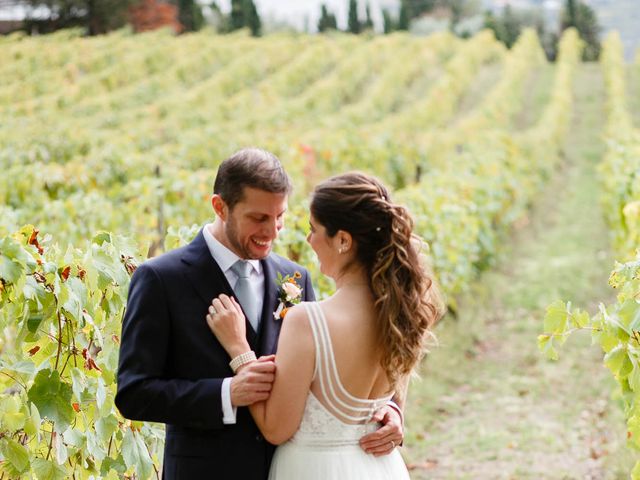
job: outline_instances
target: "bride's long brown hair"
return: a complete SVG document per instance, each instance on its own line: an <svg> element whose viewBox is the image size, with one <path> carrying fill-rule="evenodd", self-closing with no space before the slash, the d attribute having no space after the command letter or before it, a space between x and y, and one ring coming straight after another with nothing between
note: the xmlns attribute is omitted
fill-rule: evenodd
<svg viewBox="0 0 640 480"><path fill-rule="evenodd" d="M329 237L333 237L340 230L349 232L356 244L356 260L365 268L375 303L377 340L382 350L381 363L393 387L416 366L425 351L425 339L430 328L437 320L441 312L431 289L435 287L420 258L417 239L413 234L413 221L405 207L393 203L387 190L382 183L372 176L357 172L332 177L318 185L313 192L310 209L313 216L326 230Z"/></svg>

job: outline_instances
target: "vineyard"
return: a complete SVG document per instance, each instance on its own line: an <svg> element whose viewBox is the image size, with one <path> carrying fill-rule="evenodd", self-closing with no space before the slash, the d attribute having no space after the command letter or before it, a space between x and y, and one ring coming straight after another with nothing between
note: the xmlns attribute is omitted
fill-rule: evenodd
<svg viewBox="0 0 640 480"><path fill-rule="evenodd" d="M260 39L235 34L220 36L206 31L177 37L162 31L133 35L123 32L88 39L71 30L42 37L0 37L0 330L0 478L157 478L161 473L163 426L124 420L113 404L120 329L131 274L142 260L188 242L211 216L209 200L217 164L239 148L254 144L279 155L296 186L276 250L310 268L319 295L330 294L332 286L320 274L306 241L308 195L314 184L331 174L354 169L372 172L393 189L394 200L407 205L415 218L417 233L429 243L431 259L454 315L442 325L443 350L464 344L456 336L470 310L468 299L482 281L479 275L502 268L512 233L526 227L533 209L549 191L567 164L577 109L575 88L586 67L580 63L582 42L572 29L561 38L557 62L548 64L535 32L527 30L509 51L487 31L464 41L445 32L421 38L399 33L384 36L318 35L275 35ZM606 136L603 158L597 158L598 193L607 223L602 232L609 235L619 263L610 279L620 295L593 317L553 297L535 309L534 329L540 329L545 306L550 304L539 346L553 358L571 331L589 328L606 353L605 363L621 383L631 444L640 449L640 402L634 402L640 385L640 258L633 259L640 240L640 136L638 129L640 59L632 66L624 65L619 38L609 37L597 73L604 81L605 127L591 133L589 141ZM504 478L487 472L452 470L441 472L423 449L428 426L437 432L439 410L420 406L438 400L418 387L408 414L407 458L419 478ZM575 472L529 476L516 470L513 478L587 478ZM427 359L423 384L430 383L429 371L445 361ZM525 340L535 348L535 333Z"/></svg>

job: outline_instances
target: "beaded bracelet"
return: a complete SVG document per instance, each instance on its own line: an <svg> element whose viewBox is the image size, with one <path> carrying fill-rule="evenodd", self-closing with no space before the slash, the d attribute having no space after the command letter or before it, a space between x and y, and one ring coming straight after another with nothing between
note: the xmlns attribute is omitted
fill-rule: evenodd
<svg viewBox="0 0 640 480"><path fill-rule="evenodd" d="M230 367L235 374L241 366L245 365L257 359L256 354L252 351L248 351L237 356L233 358L229 364Z"/></svg>

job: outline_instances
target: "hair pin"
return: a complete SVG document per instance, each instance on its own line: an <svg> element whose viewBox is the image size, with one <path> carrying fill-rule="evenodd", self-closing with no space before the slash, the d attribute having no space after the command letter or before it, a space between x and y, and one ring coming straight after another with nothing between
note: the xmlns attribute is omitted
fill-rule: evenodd
<svg viewBox="0 0 640 480"><path fill-rule="evenodd" d="M375 228L376 232L380 232L381 231L381 227L379 226Z"/></svg>

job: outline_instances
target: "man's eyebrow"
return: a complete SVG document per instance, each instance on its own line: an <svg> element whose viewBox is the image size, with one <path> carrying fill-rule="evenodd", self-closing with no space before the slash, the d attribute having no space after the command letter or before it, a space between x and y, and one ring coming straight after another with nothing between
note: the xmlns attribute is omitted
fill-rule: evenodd
<svg viewBox="0 0 640 480"><path fill-rule="evenodd" d="M264 212L254 211L250 211L246 213L246 214L250 216L263 217L267 217L271 214ZM283 210L277 214L277 216L281 216L282 215L288 211L288 209Z"/></svg>

